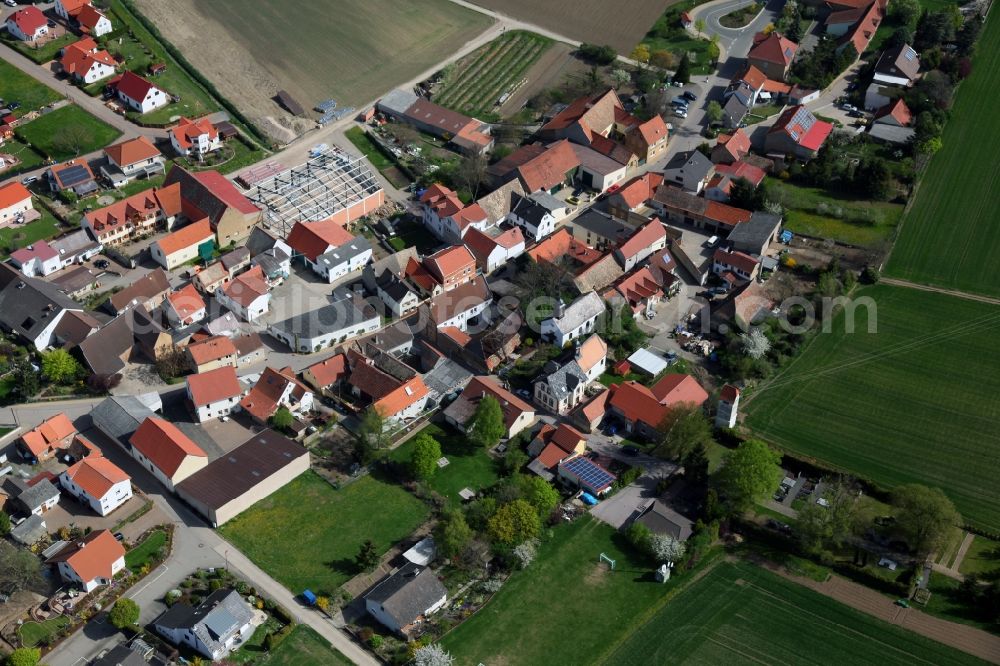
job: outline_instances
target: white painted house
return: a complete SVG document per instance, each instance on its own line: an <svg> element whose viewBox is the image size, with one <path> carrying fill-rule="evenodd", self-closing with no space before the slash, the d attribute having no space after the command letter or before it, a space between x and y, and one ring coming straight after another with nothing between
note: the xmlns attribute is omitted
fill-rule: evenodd
<svg viewBox="0 0 1000 666"><path fill-rule="evenodd" d="M255 266L249 270L239 275L221 288L216 290L215 296L219 303L229 309L246 322L254 322L269 311L269 304L271 296L269 292L269 286L260 266Z"/></svg>
<svg viewBox="0 0 1000 666"><path fill-rule="evenodd" d="M522 197L514 193L515 203L506 218L523 229L526 237L530 240L536 242L552 233L555 229L557 219L551 210L531 197Z"/></svg>
<svg viewBox="0 0 1000 666"><path fill-rule="evenodd" d="M76 497L78 501L87 504L99 515L106 516L130 499L133 495L131 487L130 476L105 457L92 454L66 469L59 477L60 484L66 492Z"/></svg>
<svg viewBox="0 0 1000 666"><path fill-rule="evenodd" d="M572 341L587 335L595 331L598 319L606 310L606 304L594 290L580 297L568 306L564 306L560 300L552 317L541 321L541 334L553 342L556 346L561 347Z"/></svg>
<svg viewBox="0 0 1000 666"><path fill-rule="evenodd" d="M186 376L186 389L188 399L194 408L198 422L203 423L207 421L229 415L238 406L243 393L235 368L229 365L225 365L209 371Z"/></svg>
<svg viewBox="0 0 1000 666"><path fill-rule="evenodd" d="M7 17L6 24L9 34L21 41L34 41L47 34L49 30L46 17L36 6L29 6L14 12Z"/></svg>
<svg viewBox="0 0 1000 666"><path fill-rule="evenodd" d="M156 109L166 106L171 103L171 97L162 89L145 79L127 70L116 83L115 88L118 99L128 107L142 114L148 113Z"/></svg>
<svg viewBox="0 0 1000 666"><path fill-rule="evenodd" d="M97 530L77 540L70 541L46 562L56 565L63 580L81 588L83 592L89 593L99 586L109 584L117 573L125 569L125 550L109 530Z"/></svg>
<svg viewBox="0 0 1000 666"><path fill-rule="evenodd" d="M30 192L19 182L13 182L0 187L0 226L26 220L29 212L34 210Z"/></svg>
<svg viewBox="0 0 1000 666"><path fill-rule="evenodd" d="M171 492L176 484L208 465L207 455L202 449L178 429L176 425L159 417L148 417L130 438L131 454L140 464L151 472Z"/></svg>

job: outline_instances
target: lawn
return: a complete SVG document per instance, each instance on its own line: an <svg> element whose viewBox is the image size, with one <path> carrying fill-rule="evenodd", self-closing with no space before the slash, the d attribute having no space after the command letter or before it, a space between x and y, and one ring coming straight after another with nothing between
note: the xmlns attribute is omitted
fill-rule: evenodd
<svg viewBox="0 0 1000 666"><path fill-rule="evenodd" d="M771 195L785 207L784 227L795 233L823 239L831 239L855 246L872 247L888 242L902 215L903 208L901 204L855 200L821 188L803 186L769 177L766 182Z"/></svg>
<svg viewBox="0 0 1000 666"><path fill-rule="evenodd" d="M991 579L1000 576L1000 543L985 538L977 535L967 551L959 567L959 571L964 574L988 574Z"/></svg>
<svg viewBox="0 0 1000 666"><path fill-rule="evenodd" d="M0 171L0 180L5 179L16 174L26 171L30 171L42 165L43 161L43 157L30 147L16 138L12 138L5 141L2 147L0 147L0 153L15 155L21 162L8 170Z"/></svg>
<svg viewBox="0 0 1000 666"><path fill-rule="evenodd" d="M426 227L419 223L415 219L403 217L396 222L396 237L402 240L405 247L415 247L422 254L429 254L442 245L441 241L434 236Z"/></svg>
<svg viewBox="0 0 1000 666"><path fill-rule="evenodd" d="M723 562L674 598L652 619L642 626L603 663L616 665L670 663L699 664L732 664L771 663L794 664L908 664L916 663L979 664L978 659L866 614L751 564Z"/></svg>
<svg viewBox="0 0 1000 666"><path fill-rule="evenodd" d="M444 429L433 423L420 431L435 438L441 445L443 455L450 461L445 468L438 468L435 474L427 483L431 489L446 497L453 506L461 506L462 500L457 493L462 489L468 486L478 492L495 484L499 479L496 462L485 450L472 444L465 436L451 429ZM391 459L406 464L412 456L414 440L413 438L392 452Z"/></svg>
<svg viewBox="0 0 1000 666"><path fill-rule="evenodd" d="M831 332L817 334L800 355L780 373L757 389L745 406L749 426L757 434L796 455L803 456L868 479L884 487L913 482L942 487L969 523L995 531L1000 529L1000 495L996 491L996 479L1000 473L1000 441L996 436L996 415L1000 409L1000 359L994 350L1000 332L1000 307L912 289L881 285L857 291L857 298L871 298L877 307L877 333L868 334L868 309L857 308L853 335L845 332L845 311L833 319Z"/></svg>
<svg viewBox="0 0 1000 666"><path fill-rule="evenodd" d="M345 136L394 187L401 189L407 187L411 182L397 166L395 162L386 155L381 150L362 128L356 126L345 131Z"/></svg>
<svg viewBox="0 0 1000 666"><path fill-rule="evenodd" d="M57 219L46 209L40 206L36 209L41 211L42 217L36 221L23 225L12 225L0 229L0 258L4 258L15 250L25 247L39 240L52 238L60 234L62 230Z"/></svg>
<svg viewBox="0 0 1000 666"><path fill-rule="evenodd" d="M583 518L571 524L557 526L551 530L552 537L541 546L537 558L525 571L515 573L494 598L475 615L443 638L442 645L454 655L456 664L502 664L506 666L556 663L565 664L595 663L601 654L624 638L664 601L664 594L679 584L683 577L678 575L667 586L654 582L652 567L634 558L633 551L611 527L590 518ZM612 572L597 560L602 552L616 560L616 570Z"/></svg>
<svg viewBox="0 0 1000 666"><path fill-rule="evenodd" d="M129 117L138 117L146 124L167 124L172 117L182 115L192 117L197 117L219 110L219 105L205 89L188 75L187 71L169 57L164 47L129 10L120 0L110 0L109 5L113 13L112 19L117 29L124 26L128 31L118 39L109 41L108 50L113 54L119 54L125 59L128 69L144 77L149 77L148 69L151 64L163 63L167 64L166 70L154 77L155 84L171 94L180 97L180 101L140 116L133 113Z"/></svg>
<svg viewBox="0 0 1000 666"><path fill-rule="evenodd" d="M0 99L3 99L5 104L16 100L22 106L13 113L18 117L29 111L36 110L62 98L56 91L40 83L35 79L5 61L0 60Z"/></svg>
<svg viewBox="0 0 1000 666"><path fill-rule="evenodd" d="M996 169L995 145L1000 141L1000 125L980 122L995 111L995 92L1000 83L1000 21L995 18L987 21L974 58L972 74L960 86L952 113L942 137L943 147L933 158L923 177L915 199L903 222L899 237L888 262L887 273L895 277L933 285L1000 297L1000 277L995 269L995 259L1000 253L1000 226L997 222L995 194L1000 188L1000 170Z"/></svg>
<svg viewBox="0 0 1000 666"><path fill-rule="evenodd" d="M6 30L0 33L0 41L22 54L36 63L40 64L48 62L58 57L61 50L68 45L77 41L79 37L69 32L58 38L44 43L40 48L33 47L11 36Z"/></svg>
<svg viewBox="0 0 1000 666"><path fill-rule="evenodd" d="M462 113L486 120L498 118L497 102L504 94L512 91L520 82L524 74L552 44L551 40L531 32L521 31L510 31L445 69L444 82L433 98L434 102Z"/></svg>
<svg viewBox="0 0 1000 666"><path fill-rule="evenodd" d="M670 5L664 14L660 17L641 41L652 52L659 50L666 50L671 52L678 61L685 52L693 55L691 71L692 75L702 75L709 74L716 68L709 62L707 50L710 43L707 39L701 39L693 36L682 27L680 21L680 14L692 8L700 3L695 0L689 0L682 3Z"/></svg>
<svg viewBox="0 0 1000 666"><path fill-rule="evenodd" d="M155 558L157 553L166 546L167 540L167 534L160 529L149 534L142 542L126 553L125 560L127 567L134 572L138 572L144 566L152 562Z"/></svg>
<svg viewBox="0 0 1000 666"><path fill-rule="evenodd" d="M372 539L381 552L410 534L427 518L429 511L425 505L401 487L367 476L337 490L313 472L307 472L222 527L219 532L257 564L294 593L308 588L320 595L328 595L357 573L354 559L365 539Z"/></svg>
<svg viewBox="0 0 1000 666"><path fill-rule="evenodd" d="M41 622L29 621L22 625L19 630L20 637L25 647L33 647L57 635L59 631L70 625L70 618L65 616L57 616Z"/></svg>
<svg viewBox="0 0 1000 666"><path fill-rule="evenodd" d="M58 161L62 161L98 150L112 143L121 135L119 131L88 113L77 105L70 104L43 115L28 123L18 126L15 131L18 138L29 144L40 153Z"/></svg>
<svg viewBox="0 0 1000 666"><path fill-rule="evenodd" d="M353 663L334 648L312 628L304 625L298 625L289 635L271 654L269 658L262 662L260 666L337 666L341 665L348 666Z"/></svg>

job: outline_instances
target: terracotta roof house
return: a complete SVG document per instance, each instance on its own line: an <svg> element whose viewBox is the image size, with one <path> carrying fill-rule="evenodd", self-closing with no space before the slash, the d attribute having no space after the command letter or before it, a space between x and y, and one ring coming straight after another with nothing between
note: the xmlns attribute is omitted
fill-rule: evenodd
<svg viewBox="0 0 1000 666"><path fill-rule="evenodd" d="M765 149L770 153L790 154L799 159L806 160L814 158L834 128L831 123L819 120L805 106L799 105L787 109L783 112L768 131L765 137Z"/></svg>
<svg viewBox="0 0 1000 666"><path fill-rule="evenodd" d="M528 446L528 455L536 458L528 465L528 469L550 481L554 476L553 470L564 460L577 455L582 455L586 449L586 440L584 435L570 425L562 422L557 428L545 423Z"/></svg>
<svg viewBox="0 0 1000 666"><path fill-rule="evenodd" d="M168 321L175 327L184 327L203 320L206 315L207 308L204 300L193 284L189 283L186 286L168 295L163 308Z"/></svg>
<svg viewBox="0 0 1000 666"><path fill-rule="evenodd" d="M749 153L751 145L749 137L742 128L738 128L730 134L718 134L716 145L713 148L711 155L711 161L716 164L730 164L741 160Z"/></svg>
<svg viewBox="0 0 1000 666"><path fill-rule="evenodd" d="M658 189L651 205L662 219L668 222L677 222L691 225L707 231L727 233L737 225L750 220L751 212L690 194L677 188L663 186Z"/></svg>
<svg viewBox="0 0 1000 666"><path fill-rule="evenodd" d="M315 390L321 393L335 386L346 379L349 374L346 354L340 353L318 362L306 368L302 374L302 379Z"/></svg>
<svg viewBox="0 0 1000 666"><path fill-rule="evenodd" d="M97 530L76 541L70 541L46 561L47 564L55 564L62 578L69 583L80 586L85 593L89 593L99 586L110 584L115 575L125 567L125 551L123 547L108 530Z"/></svg>
<svg viewBox="0 0 1000 666"><path fill-rule="evenodd" d="M198 156L219 150L222 146L222 139L218 129L206 116L196 121L182 116L177 125L167 131L174 151L181 156Z"/></svg>
<svg viewBox="0 0 1000 666"><path fill-rule="evenodd" d="M372 408L378 412L386 421L402 421L417 417L422 412L427 400L429 390L421 377L416 375L399 386L372 403Z"/></svg>
<svg viewBox="0 0 1000 666"><path fill-rule="evenodd" d="M159 229L170 230L181 211L180 192L179 187L174 185L144 190L101 208L86 213L80 224L94 240L106 245L118 245L153 233Z"/></svg>
<svg viewBox="0 0 1000 666"><path fill-rule="evenodd" d="M473 280L476 275L476 260L471 251L464 245L456 245L441 250L425 258L423 264L426 269L445 292Z"/></svg>
<svg viewBox="0 0 1000 666"><path fill-rule="evenodd" d="M50 167L45 173L49 187L52 192L72 191L79 196L90 194L98 189L98 184L86 159L78 158Z"/></svg>
<svg viewBox="0 0 1000 666"><path fill-rule="evenodd" d="M840 36L841 42L838 51L851 46L858 55L864 53L882 21L884 16L883 8L877 0L862 8L832 12L826 20L826 32L831 35Z"/></svg>
<svg viewBox="0 0 1000 666"><path fill-rule="evenodd" d="M96 37L100 37L113 31L113 25L108 16L89 3L81 7L79 12L75 16L76 23L82 33Z"/></svg>
<svg viewBox="0 0 1000 666"><path fill-rule="evenodd" d="M117 63L108 51L99 49L96 42L91 38L85 37L63 49L63 54L60 60L60 67L65 74L87 85L91 84L114 75Z"/></svg>
<svg viewBox="0 0 1000 666"><path fill-rule="evenodd" d="M664 281L656 276L648 266L643 266L628 274L603 293L602 297L610 304L613 309L620 309L622 304L627 304L635 314L652 311L652 307L665 297ZM668 286L673 286L676 282L669 280Z"/></svg>
<svg viewBox="0 0 1000 666"><path fill-rule="evenodd" d="M187 346L186 350L193 367L197 373L204 373L223 366L236 366L238 354L236 347L231 339L223 335L214 335L198 341L192 342Z"/></svg>
<svg viewBox="0 0 1000 666"><path fill-rule="evenodd" d="M76 434L77 430L65 413L59 413L43 422L31 430L24 433L18 440L18 447L23 456L39 462L43 462L52 458L57 454L70 446Z"/></svg>
<svg viewBox="0 0 1000 666"><path fill-rule="evenodd" d="M784 81L799 46L776 31L768 34L761 32L754 35L753 44L747 55L747 62L761 71L770 79Z"/></svg>
<svg viewBox="0 0 1000 666"><path fill-rule="evenodd" d="M79 14L82 9L90 4L90 0L56 0L53 9L57 15L67 20Z"/></svg>
<svg viewBox="0 0 1000 666"><path fill-rule="evenodd" d="M130 499L132 495L130 476L105 457L98 455L90 455L77 462L65 470L59 477L59 481L64 490L92 508L98 515L106 516Z"/></svg>
<svg viewBox="0 0 1000 666"><path fill-rule="evenodd" d="M34 6L29 6L17 10L9 15L6 20L7 30L11 35L21 41L34 41L49 33L47 19L40 9Z"/></svg>
<svg viewBox="0 0 1000 666"><path fill-rule="evenodd" d="M642 226L617 248L613 251L615 256L624 271L628 272L645 260L649 256L666 247L667 237L666 231L659 219L653 217L649 222Z"/></svg>
<svg viewBox="0 0 1000 666"><path fill-rule="evenodd" d="M723 164L717 165L715 174L710 180L705 189L705 197L714 201L729 202L733 184L740 179L747 181L756 188L762 183L766 175L762 168L743 162L738 162L731 164Z"/></svg>
<svg viewBox="0 0 1000 666"><path fill-rule="evenodd" d="M534 144L522 147L490 167L487 172L502 182L506 182L512 177L517 177L526 193L544 192L555 193L572 180L580 164L577 155L569 141L563 140L545 146Z"/></svg>
<svg viewBox="0 0 1000 666"><path fill-rule="evenodd" d="M606 403L611 391L607 390L603 390L588 401L582 404L570 414L570 419L575 426L586 432L595 432L606 415L607 407Z"/></svg>
<svg viewBox="0 0 1000 666"><path fill-rule="evenodd" d="M681 404L692 404L703 405L709 396L692 377L685 375L667 374L650 389L635 381L627 381L610 387L607 403L608 413L624 422L626 432L635 432L645 437L655 437L657 428L671 407Z"/></svg>
<svg viewBox="0 0 1000 666"><path fill-rule="evenodd" d="M129 439L132 455L139 463L150 471L165 486L172 491L176 484L206 466L208 462L206 453L174 424L159 417L151 416L144 421Z"/></svg>
<svg viewBox="0 0 1000 666"><path fill-rule="evenodd" d="M704 405L709 396L696 379L690 375L677 373L663 375L650 389L652 393L660 403L669 407L680 404Z"/></svg>
<svg viewBox="0 0 1000 666"><path fill-rule="evenodd" d="M19 182L14 181L0 186L0 225L5 225L13 223L19 219L26 221L33 211L32 194Z"/></svg>
<svg viewBox="0 0 1000 666"><path fill-rule="evenodd" d="M158 108L164 107L171 103L171 96L164 90L142 77L130 71L126 71L115 81L111 84L119 100L129 108L142 114L148 113Z"/></svg>
<svg viewBox="0 0 1000 666"><path fill-rule="evenodd" d="M533 407L501 386L490 376L477 376L472 379L461 394L444 412L445 419L464 432L465 426L474 413L477 405L486 396L493 396L499 403L503 412L507 438L513 437L532 424L535 420L535 412Z"/></svg>
<svg viewBox="0 0 1000 666"><path fill-rule="evenodd" d="M728 251L719 247L713 255L713 272L720 275L730 272L742 280L748 281L756 277L759 267L759 261L751 256L739 251Z"/></svg>
<svg viewBox="0 0 1000 666"><path fill-rule="evenodd" d="M116 314L120 314L130 307L137 305L142 305L150 311L158 307L165 299L170 290L170 285L166 274L162 269L158 268L149 272L121 291L111 296L109 303L112 311Z"/></svg>
<svg viewBox="0 0 1000 666"><path fill-rule="evenodd" d="M101 168L102 174L117 186L124 185L134 178L148 177L157 173L164 173L164 159L161 153L147 137L137 137L106 147L104 152L109 164ZM177 193L177 212L179 212L179 187Z"/></svg>
<svg viewBox="0 0 1000 666"><path fill-rule="evenodd" d="M319 222L297 222L293 227L287 239L288 244L316 274L324 278L331 283L351 273L362 270L371 260L373 255L372 247L367 239L362 236L355 236L346 231L340 224L331 219Z"/></svg>
<svg viewBox="0 0 1000 666"><path fill-rule="evenodd" d="M568 229L562 228L526 252L534 261L545 261L555 264L569 263L573 271L578 272L594 264L604 256L600 251L591 248L574 238Z"/></svg>
<svg viewBox="0 0 1000 666"><path fill-rule="evenodd" d="M491 224L486 212L478 202L465 205L454 191L440 183L435 183L425 190L419 199L421 206L424 225L440 240L451 243L460 243L470 228L484 229Z"/></svg>
<svg viewBox="0 0 1000 666"><path fill-rule="evenodd" d="M270 288L262 270L259 266L255 266L236 277L223 287L215 292L216 298L219 303L238 315L243 321L254 322L269 311L270 293Z"/></svg>
<svg viewBox="0 0 1000 666"><path fill-rule="evenodd" d="M186 381L187 396L194 408L197 421L201 423L228 415L237 407L242 396L242 389L234 367L228 364L206 372L187 376Z"/></svg>
<svg viewBox="0 0 1000 666"><path fill-rule="evenodd" d="M256 422L266 424L280 407L286 407L294 414L311 411L314 394L307 386L297 379L291 368L275 369L267 366L254 386L240 402L240 408L249 413Z"/></svg>
<svg viewBox="0 0 1000 666"><path fill-rule="evenodd" d="M203 218L198 221L187 225L154 242L150 248L153 259L165 269L169 271L199 257L199 249L203 244L212 243L214 247L216 237L207 218Z"/></svg>
<svg viewBox="0 0 1000 666"><path fill-rule="evenodd" d="M218 172L213 170L189 172L176 165L168 173L163 185L180 184L183 213L191 221L208 217L220 247L225 247L233 243L238 243L249 236L252 229L261 217L261 210L255 206L238 190L234 184Z"/></svg>
<svg viewBox="0 0 1000 666"><path fill-rule="evenodd" d="M879 110L875 115L873 122L901 127L906 127L910 126L913 120L913 115L903 99L900 98Z"/></svg>
<svg viewBox="0 0 1000 666"><path fill-rule="evenodd" d="M663 174L655 172L648 172L630 180L613 193L608 196L606 200L609 213L615 218L623 220L629 220L629 214L643 207L648 200L652 198L656 190L663 183Z"/></svg>
<svg viewBox="0 0 1000 666"><path fill-rule="evenodd" d="M475 257L477 266L485 273L491 273L522 254L525 249L525 239L520 227L516 226L508 229L493 227L484 232L477 229L470 229L464 240L466 246Z"/></svg>

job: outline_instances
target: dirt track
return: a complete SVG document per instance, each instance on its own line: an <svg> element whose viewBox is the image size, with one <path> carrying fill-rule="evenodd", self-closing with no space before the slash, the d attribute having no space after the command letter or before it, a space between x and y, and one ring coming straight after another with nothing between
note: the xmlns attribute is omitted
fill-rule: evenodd
<svg viewBox="0 0 1000 666"><path fill-rule="evenodd" d="M806 578L789 574L781 568L769 566L772 571L788 579L863 612L991 662L1000 664L1000 637L973 627L937 618L914 608L905 609L895 605L891 599L874 590L835 575L822 583Z"/></svg>

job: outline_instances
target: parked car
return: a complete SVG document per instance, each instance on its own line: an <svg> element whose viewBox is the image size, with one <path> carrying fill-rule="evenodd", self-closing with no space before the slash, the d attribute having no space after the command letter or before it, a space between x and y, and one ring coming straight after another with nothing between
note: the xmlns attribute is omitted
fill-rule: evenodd
<svg viewBox="0 0 1000 666"><path fill-rule="evenodd" d="M17 5L16 1L14 0L4 0L4 4L5 4L10 7L16 7Z"/></svg>
<svg viewBox="0 0 1000 666"><path fill-rule="evenodd" d="M673 115L680 118L687 118L688 114L686 110L679 108L678 108L674 110Z"/></svg>
<svg viewBox="0 0 1000 666"><path fill-rule="evenodd" d="M843 111L850 112L857 111L857 108L853 105L848 103L844 103L842 107Z"/></svg>
<svg viewBox="0 0 1000 666"><path fill-rule="evenodd" d="M19 102L15 101L10 101L7 106L11 110L17 110L21 105Z"/></svg>
<svg viewBox="0 0 1000 666"><path fill-rule="evenodd" d="M631 456L635 456L639 454L639 449L632 445L627 445L622 448L622 452L626 455Z"/></svg>
<svg viewBox="0 0 1000 666"><path fill-rule="evenodd" d="M101 269L105 269L109 268L110 264L108 260L103 259L99 259L94 262L95 267Z"/></svg>
<svg viewBox="0 0 1000 666"><path fill-rule="evenodd" d="M124 540L124 536L122 532L115 532L113 536L114 536L114 538L120 542Z"/></svg>
<svg viewBox="0 0 1000 666"><path fill-rule="evenodd" d="M688 99L683 96L676 96L671 100L671 104L676 105L687 107L689 103Z"/></svg>
<svg viewBox="0 0 1000 666"><path fill-rule="evenodd" d="M36 176L29 176L21 180L22 185L29 185L32 183L36 182L39 178Z"/></svg>
<svg viewBox="0 0 1000 666"><path fill-rule="evenodd" d="M693 92L689 90L688 91L684 91L682 94L683 97L691 101L694 101L698 99L698 96Z"/></svg>
<svg viewBox="0 0 1000 666"><path fill-rule="evenodd" d="M858 110L853 110L848 112L848 116L854 118L862 118L864 117L864 113Z"/></svg>

